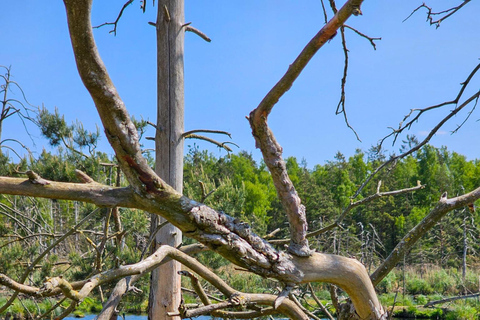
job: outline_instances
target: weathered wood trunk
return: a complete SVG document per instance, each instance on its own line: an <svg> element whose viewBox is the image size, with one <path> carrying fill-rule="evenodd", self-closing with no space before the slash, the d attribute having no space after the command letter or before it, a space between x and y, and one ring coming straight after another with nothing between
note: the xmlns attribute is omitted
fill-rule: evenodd
<svg viewBox="0 0 480 320"><path fill-rule="evenodd" d="M161 178L178 192L182 192L183 176L183 140L182 135L184 131L184 86L183 73L184 32L182 26L184 22L184 6L183 1L169 0L160 0L158 4L158 11L156 27L157 33L157 110L156 154L155 171ZM177 272L181 270L180 262L171 261L152 271L149 305L149 320L174 320L180 317L168 317L166 312L177 312L181 297L181 290L180 277ZM157 233L154 243L153 251L157 249L159 245L165 244L176 247L182 242L182 232L171 224L167 224ZM155 230L158 224L166 220L153 213L151 232Z"/></svg>

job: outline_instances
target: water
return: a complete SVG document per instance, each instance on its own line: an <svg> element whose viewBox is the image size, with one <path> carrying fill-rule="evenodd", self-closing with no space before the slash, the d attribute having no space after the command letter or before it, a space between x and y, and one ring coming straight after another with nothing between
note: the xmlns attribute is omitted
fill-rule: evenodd
<svg viewBox="0 0 480 320"><path fill-rule="evenodd" d="M145 315L132 315L126 314L125 316L125 320L147 320L147 316ZM94 320L96 316L97 315L86 315L86 316L82 318L69 317L63 318L66 320L80 320L78 319L87 320ZM193 319L197 320L211 320L212 318L208 316L200 316ZM123 320L123 319L121 315L119 315L118 320Z"/></svg>

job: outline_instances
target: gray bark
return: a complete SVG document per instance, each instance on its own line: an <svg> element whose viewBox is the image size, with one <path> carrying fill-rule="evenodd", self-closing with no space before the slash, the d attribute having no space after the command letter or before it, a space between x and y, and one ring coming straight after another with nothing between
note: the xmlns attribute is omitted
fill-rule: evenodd
<svg viewBox="0 0 480 320"><path fill-rule="evenodd" d="M182 28L184 21L184 1L162 0L158 2L158 10L156 26L157 36L157 117L156 146L156 156L155 171L161 178L178 192L182 193L183 177L183 140L182 135L184 131L184 84L183 73L184 32ZM171 261L160 266L152 272L150 288L149 309L149 320L179 319L179 317L168 317L166 312L177 312L181 299L181 285L178 273L181 269L180 263L176 261ZM182 234L180 230L171 224L166 224L157 234L153 243L153 251L160 245L166 244L174 247L179 246L182 240ZM166 220L156 214L152 214L151 225L151 232L155 232L158 225Z"/></svg>

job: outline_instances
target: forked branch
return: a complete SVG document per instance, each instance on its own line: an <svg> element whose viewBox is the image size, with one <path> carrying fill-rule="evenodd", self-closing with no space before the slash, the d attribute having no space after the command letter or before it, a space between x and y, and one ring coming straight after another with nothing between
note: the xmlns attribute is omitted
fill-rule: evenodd
<svg viewBox="0 0 480 320"><path fill-rule="evenodd" d="M290 241L289 251L294 254L300 256L307 256L311 254L306 236L307 232L307 225L305 209L288 175L285 164L282 157L282 148L275 138L267 123L267 119L271 111L280 98L286 93L314 55L328 40L335 35L337 31L351 15L359 12L362 0L349 0L345 4L325 26L316 34L290 66L285 74L275 85L262 100L257 108L250 113L249 119L256 145L261 150L264 160L272 175L272 178L280 200L287 214L290 226L291 242Z"/></svg>
<svg viewBox="0 0 480 320"><path fill-rule="evenodd" d="M414 13L423 8L427 9L427 20L430 24L431 25L435 25L437 29L438 28L440 27L441 22L449 18L450 17L465 6L465 5L471 1L472 0L463 0L463 1L460 5L452 7L448 9L437 12L434 12L432 8L428 6L424 3L418 7L414 10L412 12L404 21L408 20Z"/></svg>

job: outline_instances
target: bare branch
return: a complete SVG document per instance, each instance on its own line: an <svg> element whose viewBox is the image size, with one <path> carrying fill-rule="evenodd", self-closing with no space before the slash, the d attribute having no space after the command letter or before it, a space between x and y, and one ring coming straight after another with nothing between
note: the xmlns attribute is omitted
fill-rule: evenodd
<svg viewBox="0 0 480 320"><path fill-rule="evenodd" d="M334 320L333 316L330 313L323 304L318 298L315 294L314 290L311 284L309 283L308 282L308 287L310 291L312 297L320 308L327 316L330 320Z"/></svg>
<svg viewBox="0 0 480 320"><path fill-rule="evenodd" d="M253 135L255 139L257 147L261 149L265 162L271 173L277 193L282 204L286 211L290 226L291 240L289 251L294 254L301 256L307 256L311 254L306 237L307 227L305 208L301 203L300 199L288 175L282 156L282 148L277 142L267 123L268 116L274 106L285 92L289 90L293 83L314 55L337 31L350 16L359 10L362 0L352 0L347 2L335 15L314 37L306 46L291 65L285 74L269 92L260 103L258 107L250 113L249 119Z"/></svg>
<svg viewBox="0 0 480 320"><path fill-rule="evenodd" d="M371 276L372 282L376 285L390 272L419 239L439 221L443 217L449 212L455 209L464 207L480 198L480 187L471 192L448 200L446 192L442 195L436 207L430 211L430 213L411 230L406 234L393 250L387 258L374 272Z"/></svg>
<svg viewBox="0 0 480 320"><path fill-rule="evenodd" d="M428 6L424 3L411 12L412 13L406 18L402 21L404 22L410 18L413 14L422 8L425 8L427 11L427 21L429 21L430 25L436 25L436 29L440 27L441 22L445 20L454 14L472 0L464 0L461 4L442 11L436 12L434 12L432 8ZM442 16L438 18L439 19L434 20L434 16Z"/></svg>
<svg viewBox="0 0 480 320"><path fill-rule="evenodd" d="M365 34L364 34L358 30L350 26L346 25L344 25L344 27L349 29L353 31L359 35L360 36L368 40L374 49L375 50L376 50L376 46L375 42L376 40L380 40L383 38L379 37L370 37Z"/></svg>
<svg viewBox="0 0 480 320"><path fill-rule="evenodd" d="M431 139L445 123L453 117L459 112L473 101L476 101L480 96L480 91L478 91L465 101L465 102L458 106L453 110L439 122L437 124L430 132L424 140L414 147L401 154L396 156L392 156L389 160L385 162L374 170L367 178L357 190L352 198L356 198L360 194L363 189L371 180L374 176L384 168L398 160L403 158L413 153L418 150L423 146L427 144ZM454 102L448 102L441 105L450 104ZM380 143L380 145L387 138L385 137Z"/></svg>
<svg viewBox="0 0 480 320"><path fill-rule="evenodd" d="M46 255L61 242L66 238L76 232L79 226L80 226L91 218L98 210L98 208L89 214L73 227L66 233L61 237L55 241L46 249L34 259L32 263L30 264L21 277L19 283L22 284L26 280L28 276L40 260ZM6 310L13 302L19 293L20 291L17 289L10 299L6 302L4 306L0 307L0 313ZM24 286L20 288L25 289Z"/></svg>
<svg viewBox="0 0 480 320"><path fill-rule="evenodd" d="M425 308L430 307L436 304L446 303L449 302L457 300L464 299L472 298L480 296L480 293L476 293L474 294L464 295L460 296L452 297L444 299L433 301L431 301L424 305Z"/></svg>
<svg viewBox="0 0 480 320"><path fill-rule="evenodd" d="M341 81L341 95L336 111L336 115L343 114L345 123L352 131L355 135L357 140L361 141L355 129L349 123L345 107L345 103L346 97L345 89L348 71L349 62L349 58L348 53L349 51L346 45L346 40L345 35L344 28L343 26L340 28L342 40L342 45L345 59L344 62L344 66L343 75Z"/></svg>
<svg viewBox="0 0 480 320"><path fill-rule="evenodd" d="M355 202L350 203L342 212L335 222L327 226L312 232L307 233L308 238L320 235L325 233L339 226L343 220L351 210L358 206L366 204L372 201L382 197L389 196L393 196L401 194L413 192L421 189L425 188L425 185L421 185L418 180L418 185L414 187L397 190L384 192L380 192L381 181L379 181L377 188L377 192L365 198ZM279 240L269 240L270 243L278 245L282 244L286 244L291 240L287 239L283 239Z"/></svg>
<svg viewBox="0 0 480 320"><path fill-rule="evenodd" d="M123 6L114 22L106 22L100 25L93 27L94 28L99 28L108 25L113 25L113 29L108 33L112 33L116 36L117 29L118 23L123 14L125 9L131 4L132 4L134 0L128 0Z"/></svg>
<svg viewBox="0 0 480 320"><path fill-rule="evenodd" d="M211 42L211 39L204 33L199 30L188 24L186 24L185 26L184 24L185 30L186 31L191 32L197 35L207 42Z"/></svg>
<svg viewBox="0 0 480 320"><path fill-rule="evenodd" d="M210 133L227 135L230 139L232 138L230 133L226 131L219 130L201 129L197 129L195 130L191 130L186 132L182 134L182 137L189 136L187 135L198 133Z"/></svg>
<svg viewBox="0 0 480 320"><path fill-rule="evenodd" d="M232 152L232 150L230 147L226 146L226 142L224 142L222 143L208 137L194 134L185 134L182 136L186 139L197 139L206 141L216 145L220 148L222 148L226 150L228 152Z"/></svg>

